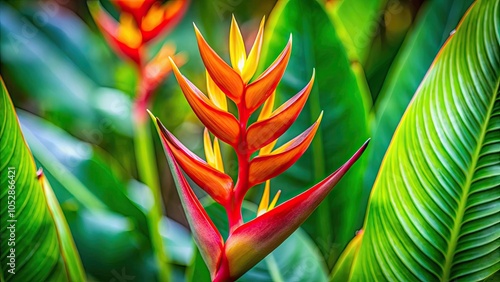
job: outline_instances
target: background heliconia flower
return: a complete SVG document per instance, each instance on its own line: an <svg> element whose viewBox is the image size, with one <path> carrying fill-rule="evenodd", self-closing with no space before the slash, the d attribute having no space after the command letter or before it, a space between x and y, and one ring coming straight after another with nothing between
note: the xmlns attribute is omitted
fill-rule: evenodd
<svg viewBox="0 0 500 282"><path fill-rule="evenodd" d="M136 100L136 114L140 119L144 119L149 101L153 92L159 84L172 71L167 59L172 56L177 64L183 65L186 59L184 54L175 54L176 49L173 44L165 43L157 54L148 61L150 42L161 37L176 26L186 11L189 4L189 0L176 0L168 1L162 5L162 1L150 0L126 1L120 0L114 0L113 2L120 12L118 21L105 11L98 1L89 1L89 8L94 19L106 40L116 53L125 59L131 61L137 68L139 72L139 82Z"/></svg>
<svg viewBox="0 0 500 282"><path fill-rule="evenodd" d="M314 71L310 81L299 93L274 110L274 92L283 75L291 54L292 37L276 60L265 71L252 81L258 65L264 30L262 21L253 46L247 55L239 28L233 16L230 32L229 50L232 67L225 63L207 43L195 25L195 31L201 56L206 68L207 96L203 93L180 72L174 60L170 61L179 85L192 109L205 126L204 141L206 161L197 156L186 147L154 117L176 184L193 236L208 267L213 281L231 281L238 278L276 248L302 224L361 155L367 146L368 141L341 167L322 181L303 193L275 207L279 194L269 203L269 180L287 169L302 156L312 141L323 116L322 112L316 122L295 138L275 149L276 140L291 126L304 106L314 84ZM226 210L229 222L229 237L225 242L184 177L181 168L189 177ZM244 224L241 212L242 202L249 189L264 182L266 187L256 218ZM235 185L230 176L225 173L220 151L219 140L233 147L238 157L238 178ZM236 104L238 117L227 110L227 96ZM263 105L256 122L248 125L250 115ZM213 143L209 133L215 136ZM259 150L258 154L252 158L253 153Z"/></svg>

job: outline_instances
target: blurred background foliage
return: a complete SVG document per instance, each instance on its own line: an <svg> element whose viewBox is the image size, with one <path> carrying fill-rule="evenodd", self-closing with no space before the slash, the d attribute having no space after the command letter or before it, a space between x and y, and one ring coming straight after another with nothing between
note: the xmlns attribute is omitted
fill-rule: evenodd
<svg viewBox="0 0 500 282"><path fill-rule="evenodd" d="M298 120L279 142L285 142L306 128L322 109L326 112L323 122L311 147L297 164L272 182L273 195L280 188L283 193L280 203L303 191L332 172L370 136L373 140L366 154L299 231L241 280L283 281L295 277L297 281L307 281L312 267L319 267L317 281L325 280L341 252L362 225L369 193L393 133L405 109L437 53L472 1L432 0L364 0L296 1L192 0L184 18L173 31L154 44L157 51L164 42L172 42L188 59L181 72L201 89L205 89L205 71L199 55L192 24L196 23L211 46L228 62L228 37L231 15L237 18L247 45L252 43L262 16L266 17L265 41L260 70L264 70L284 47L289 35L293 33L293 47L290 63L277 93L277 105L285 102L306 84L314 67L317 76L311 97ZM67 218L86 271L92 280L109 281L124 273L145 282L156 279L157 266L154 262L146 215L152 204L152 194L138 179L132 135L131 107L138 79L133 66L117 57L107 45L90 15L86 1L53 0L47 1L13 0L0 2L0 40L1 74L16 106L23 131L38 165L43 167ZM165 211L161 229L175 281L192 280L207 274L186 228L186 222L158 139L154 137ZM191 150L202 156L202 125L191 110L173 77L169 76L156 91L151 110ZM238 170L235 156L228 146L222 146L227 172L234 176ZM205 199L216 224L224 229L225 217L219 207ZM248 195L248 211L260 198L263 187L256 187ZM100 2L113 16L117 14L112 4L105 0ZM291 266L298 270L291 274L286 272Z"/></svg>

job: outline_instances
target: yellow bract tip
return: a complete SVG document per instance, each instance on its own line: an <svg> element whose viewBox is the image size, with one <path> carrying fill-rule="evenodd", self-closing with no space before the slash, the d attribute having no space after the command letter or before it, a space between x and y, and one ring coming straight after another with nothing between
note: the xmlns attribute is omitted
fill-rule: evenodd
<svg viewBox="0 0 500 282"><path fill-rule="evenodd" d="M281 193L281 190L278 190L278 191L273 199L273 200L269 206L268 211L272 210L275 206Z"/></svg>
<svg viewBox="0 0 500 282"><path fill-rule="evenodd" d="M214 138L213 149L214 150L213 152L215 164L215 168L220 171L224 173L224 169L223 162L219 145L218 138Z"/></svg>
<svg viewBox="0 0 500 282"><path fill-rule="evenodd" d="M222 110L227 111L227 100L226 96L215 83L208 73L208 71L206 71L206 76L207 88L208 96L213 103Z"/></svg>
<svg viewBox="0 0 500 282"><path fill-rule="evenodd" d="M234 69L241 75L245 66L246 60L246 52L244 42L242 37L241 32L235 19L233 14L230 30L230 36L229 43L230 55L231 63Z"/></svg>
<svg viewBox="0 0 500 282"><path fill-rule="evenodd" d="M265 184L264 192L263 193L260 204L259 205L257 213L257 216L259 216L265 213L268 209L269 200L270 194L270 180L267 180Z"/></svg>
<svg viewBox="0 0 500 282"><path fill-rule="evenodd" d="M249 54L241 75L242 75L242 79L246 84L253 77L257 68L259 62L261 50L263 39L264 29L265 17L263 17L260 24L258 32L251 50Z"/></svg>
<svg viewBox="0 0 500 282"><path fill-rule="evenodd" d="M213 153L213 149L210 137L210 135L207 128L205 128L204 133L204 149L207 162L211 167L215 167L215 157Z"/></svg>
<svg viewBox="0 0 500 282"><path fill-rule="evenodd" d="M147 14L143 19L141 25L142 29L146 31L150 31L157 27L162 21L165 13L164 8L157 2L150 8Z"/></svg>
<svg viewBox="0 0 500 282"><path fill-rule="evenodd" d="M265 102L259 115L258 120L259 121L266 119L270 117L273 111L274 104L276 91L274 91L271 95Z"/></svg>

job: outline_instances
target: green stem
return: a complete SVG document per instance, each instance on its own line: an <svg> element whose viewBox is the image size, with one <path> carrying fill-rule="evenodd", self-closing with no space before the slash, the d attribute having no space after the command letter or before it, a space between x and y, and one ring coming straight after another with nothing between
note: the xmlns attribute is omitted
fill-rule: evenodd
<svg viewBox="0 0 500 282"><path fill-rule="evenodd" d="M135 128L134 141L136 158L139 177L151 190L154 200L153 206L147 215L148 218L151 240L156 262L158 266L158 281L169 281L170 270L167 253L164 247L163 240L160 234L159 227L163 212L162 204L162 200L156 162L154 151L153 143L149 126L149 119L136 119L135 124Z"/></svg>

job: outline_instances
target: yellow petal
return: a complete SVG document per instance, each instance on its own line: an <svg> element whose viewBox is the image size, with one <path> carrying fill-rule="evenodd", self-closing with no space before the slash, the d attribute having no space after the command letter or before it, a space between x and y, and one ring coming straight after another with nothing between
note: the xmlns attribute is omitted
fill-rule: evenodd
<svg viewBox="0 0 500 282"><path fill-rule="evenodd" d="M230 39L229 43L230 55L231 63L234 69L241 75L245 66L246 58L246 52L244 42L240 30L236 21L233 14L230 31Z"/></svg>
<svg viewBox="0 0 500 282"><path fill-rule="evenodd" d="M279 189L272 201L267 211L268 211L272 210L275 206L281 193L281 189L280 191Z"/></svg>
<svg viewBox="0 0 500 282"><path fill-rule="evenodd" d="M257 215L258 216L259 216L265 213L268 209L269 200L270 194L270 180L267 180L265 184L265 186L261 201L258 208Z"/></svg>
<svg viewBox="0 0 500 282"><path fill-rule="evenodd" d="M254 75L258 65L260 57L261 48L263 40L265 17L261 21L257 35L251 50L249 54L242 72L242 79L246 84Z"/></svg>
<svg viewBox="0 0 500 282"><path fill-rule="evenodd" d="M210 135L207 128L205 128L204 133L204 149L207 162L211 167L215 167L215 157L213 153L212 143L211 142Z"/></svg>
<svg viewBox="0 0 500 282"><path fill-rule="evenodd" d="M222 172L224 172L224 168L221 154L218 138L215 137L213 145L213 151L215 166L216 169Z"/></svg>
<svg viewBox="0 0 500 282"><path fill-rule="evenodd" d="M274 91L271 95L265 102L261 111L258 118L258 121L266 119L270 117L273 111L274 104L276 91Z"/></svg>
<svg viewBox="0 0 500 282"><path fill-rule="evenodd" d="M266 100L260 113L258 119L258 121L263 120L271 116L273 110L276 92L272 92L274 93ZM259 150L259 155L264 155L268 154L272 151L274 147L277 142L276 138L274 141L267 145L261 148L260 152Z"/></svg>
<svg viewBox="0 0 500 282"><path fill-rule="evenodd" d="M278 139L275 140L269 144L265 146L259 151L259 155L266 155L270 154L276 144Z"/></svg>
<svg viewBox="0 0 500 282"><path fill-rule="evenodd" d="M132 15L127 13L122 13L120 17L120 22L118 32L118 41L122 42L131 48L139 48L142 43L142 36L138 28Z"/></svg>
<svg viewBox="0 0 500 282"><path fill-rule="evenodd" d="M215 83L208 73L208 71L206 71L206 76L207 88L208 96L213 103L218 107L223 110L227 111L227 100L226 96Z"/></svg>
<svg viewBox="0 0 500 282"><path fill-rule="evenodd" d="M162 21L163 20L163 16L165 12L163 7L162 7L160 3L157 2L153 4L153 5L149 10L147 14L143 19L141 25L142 29L146 31L150 31L157 27Z"/></svg>

